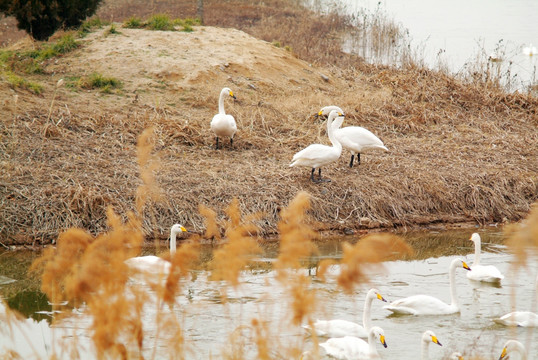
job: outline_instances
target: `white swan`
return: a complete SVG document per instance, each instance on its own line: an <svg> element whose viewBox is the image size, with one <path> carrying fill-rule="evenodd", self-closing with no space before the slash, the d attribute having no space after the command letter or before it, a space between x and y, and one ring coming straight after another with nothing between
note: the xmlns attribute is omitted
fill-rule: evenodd
<svg viewBox="0 0 538 360"><path fill-rule="evenodd" d="M529 56L537 55L538 53L538 52L537 48L530 43L529 46L523 48L523 54Z"/></svg>
<svg viewBox="0 0 538 360"><path fill-rule="evenodd" d="M481 245L481 239L479 233L473 233L469 240L473 241L475 248L475 255L473 264L469 267L473 270L467 273L467 278L472 280L493 283L499 283L504 277L501 273L495 266L491 265L480 265Z"/></svg>
<svg viewBox="0 0 538 360"><path fill-rule="evenodd" d="M397 300L384 307L386 309L396 314L419 315L439 315L456 313L460 312L459 302L456 294L455 273L457 267L462 267L467 270L470 270L467 264L458 258L452 260L449 269L450 292L451 298L451 303L450 305L434 297L427 295L416 295Z"/></svg>
<svg viewBox="0 0 538 360"><path fill-rule="evenodd" d="M362 127L356 126L352 126L340 128L344 118L338 118L333 122L333 126L335 137L341 144L343 148L351 152L351 159L349 165L352 168L355 155L357 155L357 163L360 164L360 156L362 152L373 150L381 150L388 151L381 140L370 131ZM336 106L327 106L322 108L318 114L319 116L326 115L327 111L336 110L342 112L341 109Z"/></svg>
<svg viewBox="0 0 538 360"><path fill-rule="evenodd" d="M449 357L448 359L451 360L464 360L464 358L462 354L458 352L453 352Z"/></svg>
<svg viewBox="0 0 538 360"><path fill-rule="evenodd" d="M514 311L516 312L511 312L497 319L492 320L499 324L507 326L532 327L538 327L538 314L530 311ZM538 301L538 275L535 282L536 292L536 296Z"/></svg>
<svg viewBox="0 0 538 360"><path fill-rule="evenodd" d="M168 274L170 269L171 263L157 256L151 255L146 256L142 256L130 258L124 261L131 268L142 273L163 274L161 275ZM187 232L186 228L179 224L175 224L171 227L170 236L170 253L173 254L176 252L176 239L177 235L183 232Z"/></svg>
<svg viewBox="0 0 538 360"><path fill-rule="evenodd" d="M313 325L316 335L333 338L348 336L352 336L364 338L368 338L368 332L371 327L371 308L373 300L376 299L386 302L386 301L377 289L370 289L366 296L363 313L363 324L362 326L354 322L339 319L329 320L317 320ZM304 324L303 328L311 331L310 326Z"/></svg>
<svg viewBox="0 0 538 360"><path fill-rule="evenodd" d="M520 342L516 340L508 340L505 344L503 348L502 352L499 358L499 360L506 359L508 359L510 353L519 353L520 357L522 360L526 360L527 358L526 350L523 344Z"/></svg>
<svg viewBox="0 0 538 360"><path fill-rule="evenodd" d="M371 327L368 337L368 342L356 337L351 336L347 336L339 338L331 338L324 342L319 344L325 351L329 355L335 358L348 360L355 359L370 359L379 357L375 343L377 338L385 348L387 347L383 330L379 327Z"/></svg>
<svg viewBox="0 0 538 360"><path fill-rule="evenodd" d="M233 116L225 113L224 106L224 96L228 95L234 99L236 98L231 89L225 87L221 90L219 100L219 113L214 116L210 124L211 130L215 133L216 137L216 149L218 149L219 141L219 137L226 136L230 137L230 143L233 147L233 137L237 130L237 126L235 120Z"/></svg>
<svg viewBox="0 0 538 360"><path fill-rule="evenodd" d="M429 359L429 352L428 354L429 344L433 342L441 347L442 345L437 338L433 331L428 330L423 333L421 341L422 346L421 347L421 356L422 360L426 360Z"/></svg>
<svg viewBox="0 0 538 360"><path fill-rule="evenodd" d="M336 161L340 157L342 150L342 146L335 138L332 126L331 126L334 119L338 116L344 116L335 110L331 111L327 120L327 130L329 138L333 146L329 146L320 144L312 144L294 155L290 167L299 166L306 166L312 168L310 180L314 182L321 182L323 181L330 182L330 179L322 179L321 174L321 167ZM319 176L318 180L314 180L314 172L317 167L319 170Z"/></svg>

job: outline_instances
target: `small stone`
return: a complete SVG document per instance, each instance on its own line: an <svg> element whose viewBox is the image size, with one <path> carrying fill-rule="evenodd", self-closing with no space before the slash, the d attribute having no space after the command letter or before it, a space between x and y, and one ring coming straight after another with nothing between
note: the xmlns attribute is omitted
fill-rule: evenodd
<svg viewBox="0 0 538 360"><path fill-rule="evenodd" d="M323 74L320 74L321 78L326 82L330 81L329 80L329 77Z"/></svg>

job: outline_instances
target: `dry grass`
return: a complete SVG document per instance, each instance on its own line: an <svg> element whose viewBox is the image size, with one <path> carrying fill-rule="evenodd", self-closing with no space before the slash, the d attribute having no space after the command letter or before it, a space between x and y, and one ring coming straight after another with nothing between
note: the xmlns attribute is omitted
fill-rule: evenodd
<svg viewBox="0 0 538 360"><path fill-rule="evenodd" d="M205 2L204 24L237 27L266 40L290 46L293 54L279 48L264 48L265 54L279 56L280 63L239 63L231 59L227 67L217 67L203 71L189 84L178 86L173 74L145 74L155 85L131 88L127 79L122 93L109 95L56 87L57 80L38 73L29 77L44 83L43 98L21 90L14 93L3 83L0 88L0 100L6 115L0 124L0 165L3 173L0 183L0 236L4 244L49 243L63 230L76 226L97 234L106 229L107 207L112 206L118 214L127 214L139 198L135 189L142 183L135 160L137 136L151 126L161 163L147 166L162 190L163 201L148 200L142 224L145 233L161 239L166 236L172 218L199 233L208 232L212 238L221 235L208 227L200 206L222 213L234 198L251 213L264 215L256 221L259 236L272 236L278 231L279 212L300 190L311 194L312 229L325 230L407 227L437 223L471 222L480 224L521 220L538 198L537 99L529 94L507 93L488 81L466 82L437 72L411 66L403 71L364 64L360 58L342 53L336 40L349 24L346 19L335 15L317 16L290 3L272 2L254 5L247 2ZM390 153L365 154L361 166L348 169L348 156L323 170L333 183L321 185L310 184L307 169L288 169L293 153L313 142L327 143L323 124L312 117L321 106L338 103L346 112L345 125L362 125L382 138ZM233 149L213 150L214 138L208 129L208 121L216 111L218 92L223 85L231 86L239 100L226 106L237 119L239 129ZM135 1L107 3L100 11L100 17L120 21L128 15L145 18L151 13L167 13L174 18L195 17L193 2L176 2L164 12L167 2L152 2L152 10ZM85 52L84 46L44 66L45 71L68 76L84 76L74 70ZM106 41L124 41L127 28L123 36L108 37ZM329 77L328 83L320 77L321 73ZM99 69L86 69L87 74Z"/></svg>

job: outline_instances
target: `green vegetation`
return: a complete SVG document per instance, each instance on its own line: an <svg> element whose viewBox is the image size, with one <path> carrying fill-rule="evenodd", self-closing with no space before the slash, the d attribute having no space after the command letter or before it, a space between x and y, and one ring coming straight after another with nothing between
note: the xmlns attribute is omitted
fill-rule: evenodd
<svg viewBox="0 0 538 360"><path fill-rule="evenodd" d="M43 86L39 84L25 79L17 75L10 71L7 71L2 74L5 76L7 81L12 88L21 88L29 90L37 94L41 94L43 90Z"/></svg>
<svg viewBox="0 0 538 360"><path fill-rule="evenodd" d="M123 26L127 28L142 28L144 27L144 23L140 18L136 17L132 16L134 17L131 17L124 22Z"/></svg>
<svg viewBox="0 0 538 360"><path fill-rule="evenodd" d="M81 24L81 25L78 30L78 36L83 37L94 29L98 29L102 28L102 27L110 24L110 22L106 21L102 21L99 17L95 17L95 18L90 19Z"/></svg>
<svg viewBox="0 0 538 360"><path fill-rule="evenodd" d="M177 27L181 27L181 31L188 32L193 32L193 25L198 25L202 22L198 19L187 18L185 19L171 19L168 15L164 14L158 14L151 16L148 20L144 21L138 17L130 17L124 22L123 26L127 28L132 28L136 29L143 28L151 30L168 31L174 31L178 30Z"/></svg>
<svg viewBox="0 0 538 360"><path fill-rule="evenodd" d="M113 92L113 89L117 89L122 87L122 82L115 78L103 76L102 74L97 73L93 73L88 76L79 78L75 83L76 88L91 89L100 89L104 93L108 94Z"/></svg>

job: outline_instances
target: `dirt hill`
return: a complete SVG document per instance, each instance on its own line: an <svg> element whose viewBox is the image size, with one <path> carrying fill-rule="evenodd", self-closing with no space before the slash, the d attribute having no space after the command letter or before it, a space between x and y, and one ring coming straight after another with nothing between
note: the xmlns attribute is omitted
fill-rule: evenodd
<svg viewBox="0 0 538 360"><path fill-rule="evenodd" d="M204 219L199 212L199 203L212 208L225 220L224 209L237 197L245 214L263 212L259 225L265 236L277 231L278 213L301 189L312 194L311 218L316 229L350 232L370 228L470 222L479 224L519 220L527 214L538 193L537 98L463 84L445 75L419 69L403 71L365 66L360 69L319 68L295 57L292 52L233 29L196 26L193 32L129 29L116 25L116 32L104 27L79 40L78 49L42 62L43 73L26 76L45 87L40 96L9 83L5 75L0 87L2 113L1 132L0 237L3 244L52 241L62 229L79 226L96 233L106 228L106 209L110 204L121 215L134 208L137 186L141 184L137 161L137 139L145 129L152 127L159 166L154 175L163 196L146 207L146 230L156 236L166 236L171 223L179 222L198 232L204 231ZM312 143L328 143L324 122L313 116L322 106L337 104L347 113L344 126L363 125L381 138L390 151L363 154L361 165L349 168L349 153L344 151L339 162L322 169L332 183L315 184L309 181L310 169L288 167L294 153ZM238 129L232 149L226 139L222 150L214 150L215 139L208 125L217 108L219 91L226 86L234 91L237 101L225 100L225 110L236 118ZM122 88L102 90L81 86L93 73L119 80ZM15 44L18 50L35 46L27 40Z"/></svg>

